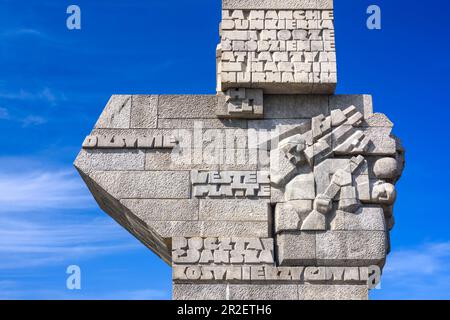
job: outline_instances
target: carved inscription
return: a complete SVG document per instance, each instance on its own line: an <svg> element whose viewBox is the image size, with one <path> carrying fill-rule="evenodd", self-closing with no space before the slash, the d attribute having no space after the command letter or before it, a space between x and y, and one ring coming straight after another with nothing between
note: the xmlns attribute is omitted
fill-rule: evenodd
<svg viewBox="0 0 450 320"><path fill-rule="evenodd" d="M170 149L175 147L177 143L176 137L160 135L139 137L133 136L109 135L91 135L87 136L83 143L82 147L86 149L102 148L113 149Z"/></svg>
<svg viewBox="0 0 450 320"><path fill-rule="evenodd" d="M225 171L221 172L217 171L201 171L193 170L191 173L191 178L193 189L193 196L198 197L223 197L227 198L240 197L270 197L270 183L269 172L263 171Z"/></svg>
<svg viewBox="0 0 450 320"><path fill-rule="evenodd" d="M221 27L221 39L220 66L222 82L225 88L233 85L251 83L337 83L336 66L335 39L332 10L224 10Z"/></svg>
<svg viewBox="0 0 450 320"><path fill-rule="evenodd" d="M194 281L198 282L215 280L213 281L294 281L311 283L338 282L358 282L363 283L367 282L369 272L367 267L302 267L300 266L296 267L254 266L245 265L241 266L210 266L188 265L175 265L173 268L173 281Z"/></svg>
<svg viewBox="0 0 450 320"><path fill-rule="evenodd" d="M173 264L230 264L274 264L274 259L273 252L274 244L273 239L247 238L189 238L177 237L172 239L172 260Z"/></svg>

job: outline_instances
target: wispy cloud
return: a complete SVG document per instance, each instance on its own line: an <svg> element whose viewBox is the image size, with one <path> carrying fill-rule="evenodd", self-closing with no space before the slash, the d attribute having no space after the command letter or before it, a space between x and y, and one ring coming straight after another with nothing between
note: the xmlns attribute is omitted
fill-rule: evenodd
<svg viewBox="0 0 450 320"><path fill-rule="evenodd" d="M22 122L22 126L25 127L40 125L44 124L48 121L46 119L40 116L30 115L29 115L24 118L20 120Z"/></svg>
<svg viewBox="0 0 450 320"><path fill-rule="evenodd" d="M59 265L95 256L139 248L142 246L131 238L128 233L115 223L111 218L97 218L69 215L59 215L55 214L31 217L23 214L15 214L13 215L0 215L0 270L5 269L17 270L21 268L28 268Z"/></svg>
<svg viewBox="0 0 450 320"><path fill-rule="evenodd" d="M11 100L28 101L44 101L49 103L53 105L59 101L63 101L67 100L65 95L61 93L56 92L48 87L43 87L43 88L33 91L28 90L24 89L20 89L17 91L0 91L0 98L5 99Z"/></svg>
<svg viewBox="0 0 450 320"><path fill-rule="evenodd" d="M24 128L32 126L44 125L43 124L47 123L47 119L41 116L36 115L32 114L24 115L17 115L19 114L12 115L9 111L8 109L0 107L0 120L4 120L11 121L18 123Z"/></svg>
<svg viewBox="0 0 450 320"><path fill-rule="evenodd" d="M2 107L0 107L0 119L9 119L10 115L9 117L9 113L7 109Z"/></svg>
<svg viewBox="0 0 450 320"><path fill-rule="evenodd" d="M92 208L94 204L92 197L87 190L82 181L78 176L75 170L42 170L36 169L32 171L24 172L16 171L7 173L0 171L0 214L5 213L29 211L36 211L50 209L81 209Z"/></svg>
<svg viewBox="0 0 450 320"><path fill-rule="evenodd" d="M374 297L386 299L450 299L450 241L442 242L433 242L427 243L414 247L392 252L388 257L388 261L383 273L382 284L382 289L380 292L374 291Z"/></svg>
<svg viewBox="0 0 450 320"><path fill-rule="evenodd" d="M28 36L32 36L42 38L47 38L47 35L41 31L31 28L21 27L23 28L19 28L6 30L0 33L0 37L10 38L17 37Z"/></svg>
<svg viewBox="0 0 450 320"><path fill-rule="evenodd" d="M66 95L46 87L32 91L23 89L15 90L10 90L0 89L0 100L3 104L0 108L0 120L6 120L18 123L25 127L35 126L44 124L48 122L48 117L44 116L40 114L36 114L36 110L29 110L30 106L39 105L39 111L46 110L44 106L48 106L48 110L53 110L59 103L67 100Z"/></svg>
<svg viewBox="0 0 450 320"><path fill-rule="evenodd" d="M114 292L101 292L94 295L90 294L81 294L81 299L94 300L163 300L170 299L170 292L165 290L144 289L142 290L116 291Z"/></svg>
<svg viewBox="0 0 450 320"><path fill-rule="evenodd" d="M449 242L433 243L429 243L410 249L401 250L393 253L389 258L389 262L384 271L391 277L399 277L412 274L431 275L435 274L443 270L450 270L450 240Z"/></svg>
<svg viewBox="0 0 450 320"><path fill-rule="evenodd" d="M56 300L134 300L166 300L171 299L170 290L147 289L137 290L111 290L105 287L103 290L94 292L83 290L75 292L62 289L56 290L40 288L38 296L33 296L32 299L49 300L47 299ZM22 287L23 283L5 283L4 285L0 281L0 299L6 300L11 299L30 299L30 294Z"/></svg>

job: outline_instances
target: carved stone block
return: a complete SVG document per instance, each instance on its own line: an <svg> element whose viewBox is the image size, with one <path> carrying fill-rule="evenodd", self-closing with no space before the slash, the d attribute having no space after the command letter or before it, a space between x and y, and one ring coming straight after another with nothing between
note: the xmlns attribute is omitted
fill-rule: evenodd
<svg viewBox="0 0 450 320"><path fill-rule="evenodd" d="M333 0L223 0L221 42L217 49L217 95L112 95L92 131L85 139L75 165L100 207L173 268L173 299L368 299L368 270L381 271L390 248L389 233L394 225L393 209L397 194L395 186L405 166L405 152L399 139L393 135L393 124L384 114L374 113L371 95L334 95L337 79Z"/></svg>

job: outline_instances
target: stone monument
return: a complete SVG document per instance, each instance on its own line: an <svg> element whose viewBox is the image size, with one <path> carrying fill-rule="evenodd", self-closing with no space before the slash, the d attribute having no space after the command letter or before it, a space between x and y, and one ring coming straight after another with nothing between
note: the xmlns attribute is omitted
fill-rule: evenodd
<svg viewBox="0 0 450 320"><path fill-rule="evenodd" d="M385 115L373 112L371 95L335 95L337 73L332 0L222 0L221 41L217 48L217 95L113 95L87 139L74 164L101 208L173 268L173 299L255 299L368 299L368 280L375 271L383 268L390 249L389 233L394 225L393 207L396 197L395 184L404 168L404 152L400 142L391 132L394 125Z"/></svg>

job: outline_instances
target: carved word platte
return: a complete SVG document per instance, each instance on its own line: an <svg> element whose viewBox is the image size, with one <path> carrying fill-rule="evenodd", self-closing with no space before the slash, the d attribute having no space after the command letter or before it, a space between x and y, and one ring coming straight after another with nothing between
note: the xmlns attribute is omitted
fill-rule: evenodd
<svg viewBox="0 0 450 320"><path fill-rule="evenodd" d="M191 178L193 189L193 195L196 197L223 197L227 198L240 197L270 197L270 183L269 172L261 171L225 171L221 172L217 171L211 171L205 172L194 170L191 173Z"/></svg>

